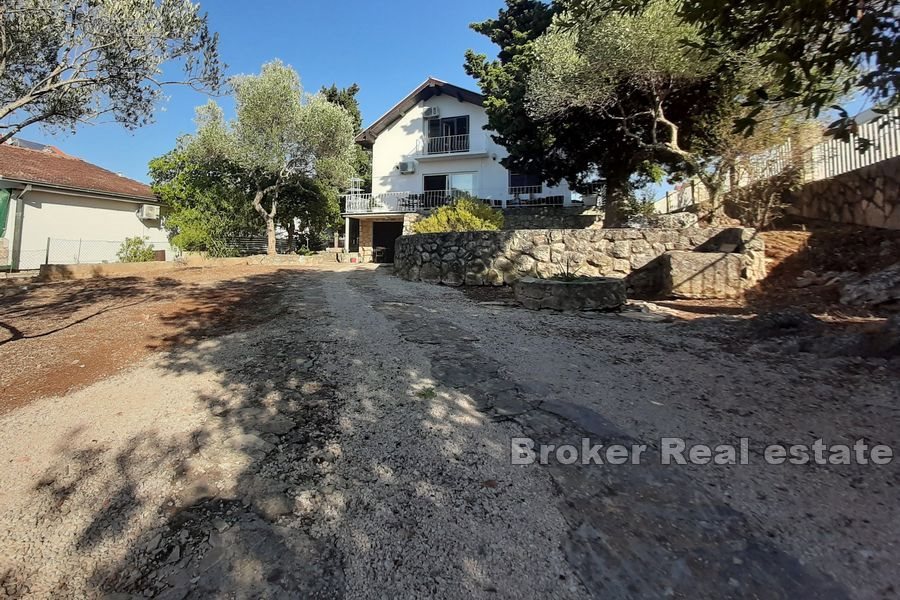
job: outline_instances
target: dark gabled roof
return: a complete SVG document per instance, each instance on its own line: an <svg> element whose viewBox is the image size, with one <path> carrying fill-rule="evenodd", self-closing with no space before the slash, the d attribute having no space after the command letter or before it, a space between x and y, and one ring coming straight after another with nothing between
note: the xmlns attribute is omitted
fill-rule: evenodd
<svg viewBox="0 0 900 600"><path fill-rule="evenodd" d="M52 146L44 146L32 143L15 143L0 144L0 181L9 180L26 184L32 184L84 193L95 193L103 196L118 197L129 200L158 201L150 187L142 183L122 176L67 154ZM42 149L31 149L37 147Z"/></svg>
<svg viewBox="0 0 900 600"><path fill-rule="evenodd" d="M455 98L462 102L467 102L481 106L483 105L484 97L480 94L457 86L435 78L430 77L356 137L356 142L364 146L371 146L379 135L392 124L420 102L438 95L447 95Z"/></svg>

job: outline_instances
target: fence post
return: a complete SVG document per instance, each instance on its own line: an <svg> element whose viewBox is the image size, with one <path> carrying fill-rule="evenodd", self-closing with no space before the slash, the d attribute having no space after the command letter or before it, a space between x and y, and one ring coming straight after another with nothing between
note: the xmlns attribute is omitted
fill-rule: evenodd
<svg viewBox="0 0 900 600"><path fill-rule="evenodd" d="M665 201L666 211L665 211L667 214L671 212L670 203L670 191L667 191L665 197Z"/></svg>
<svg viewBox="0 0 900 600"><path fill-rule="evenodd" d="M49 236L46 243L45 260L44 264L46 265L49 264L49 257L50 251L51 239Z"/></svg>
<svg viewBox="0 0 900 600"><path fill-rule="evenodd" d="M82 239L79 239L77 252L76 259L76 264L80 264L80 254L82 246Z"/></svg>

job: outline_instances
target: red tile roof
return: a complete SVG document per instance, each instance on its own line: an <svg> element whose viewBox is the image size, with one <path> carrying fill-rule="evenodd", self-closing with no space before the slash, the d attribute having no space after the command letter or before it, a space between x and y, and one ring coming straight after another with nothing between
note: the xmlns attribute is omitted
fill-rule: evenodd
<svg viewBox="0 0 900 600"><path fill-rule="evenodd" d="M157 200L150 187L142 183L122 176L67 154L51 146L47 146L43 151L13 146L8 144L0 144L0 178L73 190L89 192L96 192L106 195L126 197L133 199Z"/></svg>

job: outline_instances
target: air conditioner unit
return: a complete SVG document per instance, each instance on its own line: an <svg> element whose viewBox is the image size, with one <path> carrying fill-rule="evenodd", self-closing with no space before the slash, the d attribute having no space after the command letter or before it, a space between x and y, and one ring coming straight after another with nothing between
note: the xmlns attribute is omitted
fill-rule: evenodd
<svg viewBox="0 0 900 600"><path fill-rule="evenodd" d="M411 174L415 173L416 169L416 161L401 161L397 167L401 174Z"/></svg>
<svg viewBox="0 0 900 600"><path fill-rule="evenodd" d="M140 206L139 215L140 220L154 220L159 219L160 213L160 207L157 205L144 204Z"/></svg>
<svg viewBox="0 0 900 600"><path fill-rule="evenodd" d="M434 106L430 107L424 107L423 118L428 119L434 119L440 117L440 111L439 107Z"/></svg>

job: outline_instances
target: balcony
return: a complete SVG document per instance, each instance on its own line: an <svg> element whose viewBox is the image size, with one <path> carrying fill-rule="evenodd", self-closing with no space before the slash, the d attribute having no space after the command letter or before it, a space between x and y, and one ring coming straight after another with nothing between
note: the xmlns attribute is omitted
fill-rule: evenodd
<svg viewBox="0 0 900 600"><path fill-rule="evenodd" d="M341 197L344 204L344 213L351 214L387 214L425 211L452 203L455 199L469 194L456 190L442 190L440 191L428 191L419 193L401 192L391 192L376 194L349 194Z"/></svg>
<svg viewBox="0 0 900 600"><path fill-rule="evenodd" d="M458 157L481 157L487 155L487 136L480 134L463 134L457 135L434 137L425 137L417 140L414 156L417 160L424 161L435 159Z"/></svg>
<svg viewBox="0 0 900 600"><path fill-rule="evenodd" d="M350 193L341 197L343 214L400 214L410 212L426 212L432 209L452 203L456 198L472 196L470 193L460 190L440 190L415 193L407 192L391 192L375 194L365 193ZM565 196L557 191L547 192L540 186L509 187L492 193L482 192L481 199L497 208L533 206L560 206L565 204Z"/></svg>

